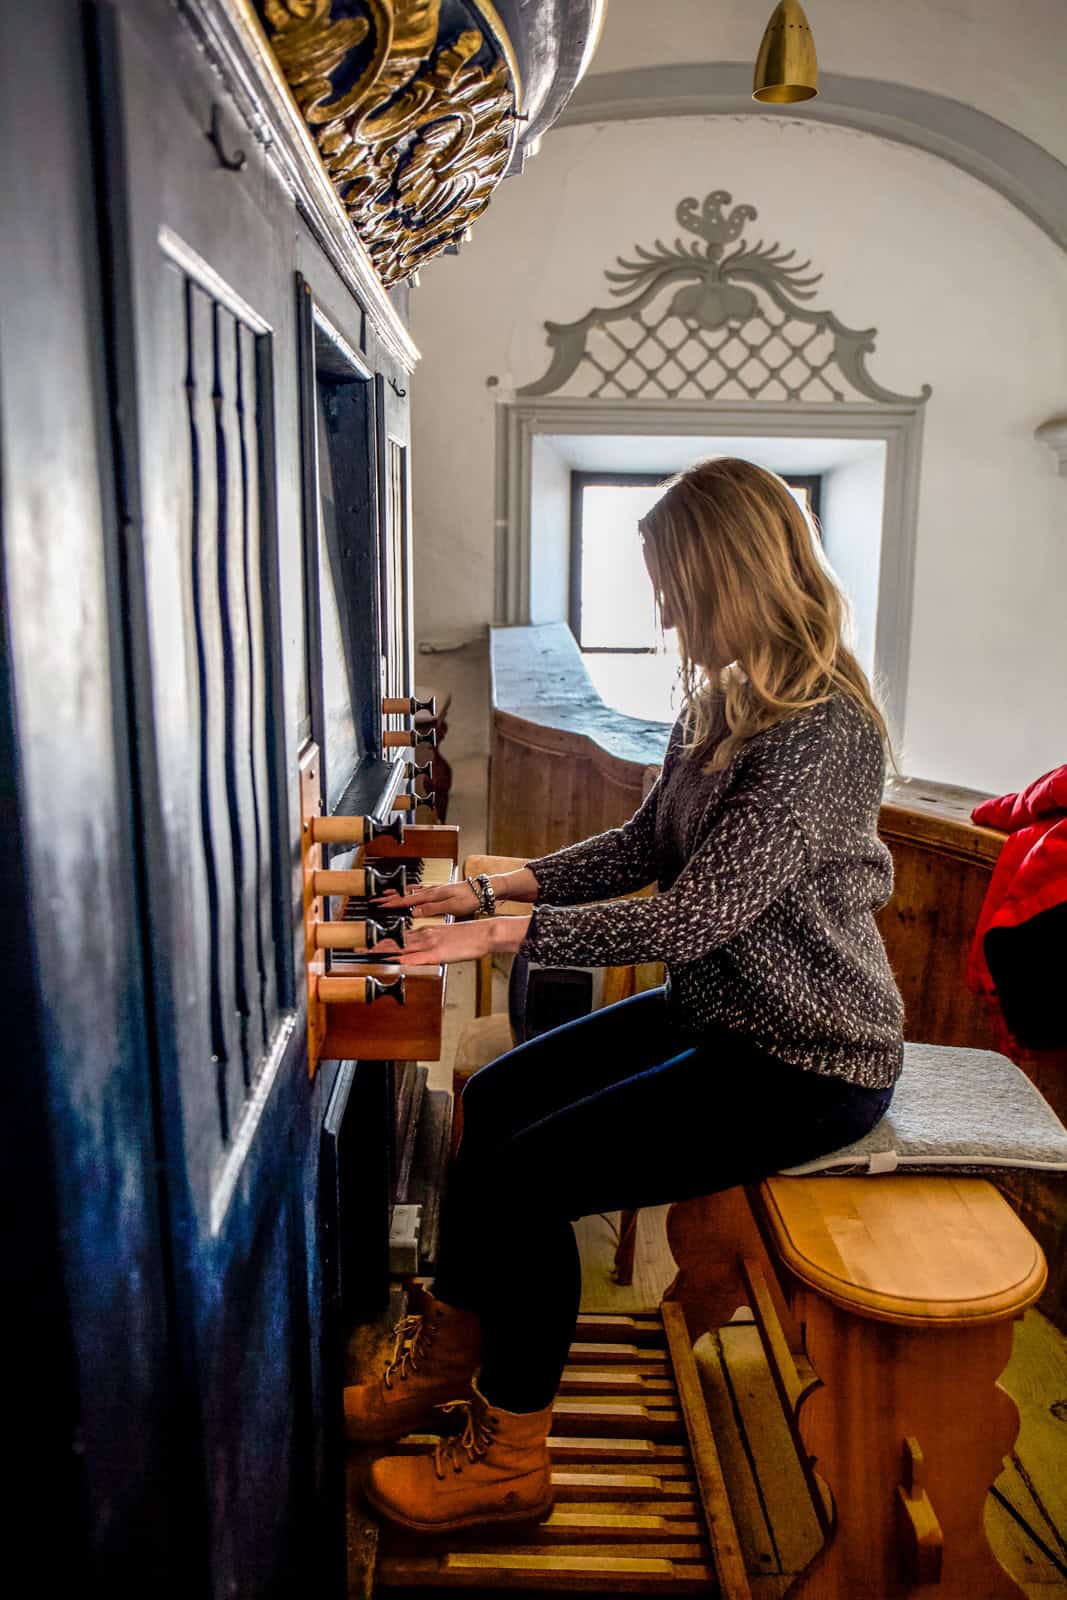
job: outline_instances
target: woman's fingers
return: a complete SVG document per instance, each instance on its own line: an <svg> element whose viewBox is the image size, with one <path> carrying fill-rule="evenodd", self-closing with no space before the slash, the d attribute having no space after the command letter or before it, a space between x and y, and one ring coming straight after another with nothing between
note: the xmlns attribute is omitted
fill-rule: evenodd
<svg viewBox="0 0 1067 1600"><path fill-rule="evenodd" d="M416 887L402 895L392 888L373 898L374 907L386 911L395 909L410 908L424 916L452 914L458 916L469 915L477 909L477 899L466 884L457 884L430 888Z"/></svg>
<svg viewBox="0 0 1067 1600"><path fill-rule="evenodd" d="M391 964L406 965L430 965L477 959L489 952L489 932L485 922L464 922L412 931L406 935L404 949L399 949L391 940L382 940L375 946L374 955L380 955Z"/></svg>
<svg viewBox="0 0 1067 1600"><path fill-rule="evenodd" d="M417 935L406 935L404 948L397 947L391 940L380 940L374 948L373 954L392 964L409 965L430 965L440 963L448 958L441 954L435 941L416 942Z"/></svg>
<svg viewBox="0 0 1067 1600"><path fill-rule="evenodd" d="M393 889L386 890L380 895L372 897L374 904L385 909L398 909L403 907L414 906L422 903L428 895L432 895L436 891L416 888L409 891L403 895Z"/></svg>

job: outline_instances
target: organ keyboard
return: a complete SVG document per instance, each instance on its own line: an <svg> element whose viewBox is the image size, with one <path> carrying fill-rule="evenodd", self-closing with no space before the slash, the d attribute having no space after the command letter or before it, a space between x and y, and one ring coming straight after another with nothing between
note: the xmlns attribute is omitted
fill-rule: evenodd
<svg viewBox="0 0 1067 1600"><path fill-rule="evenodd" d="M374 952L383 937L403 942L403 929L413 921L410 908L391 913L374 900L383 888L446 885L458 877L458 828L438 825L404 825L400 816L387 826L371 818L321 816L321 768L316 745L308 745L301 760L302 846L306 967L307 971L309 1072L314 1076L319 1060L431 1060L440 1058L446 968L437 964L402 966ZM355 848L353 864L339 869L324 864L323 845ZM422 924L452 919L419 919Z"/></svg>

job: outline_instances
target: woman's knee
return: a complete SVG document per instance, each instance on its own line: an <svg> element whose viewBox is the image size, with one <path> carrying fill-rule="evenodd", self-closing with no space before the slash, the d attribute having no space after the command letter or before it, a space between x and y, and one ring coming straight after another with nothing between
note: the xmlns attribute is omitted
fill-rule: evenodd
<svg viewBox="0 0 1067 1600"><path fill-rule="evenodd" d="M503 1137L506 1131L505 1110L508 1100L497 1075L493 1070L497 1063L493 1062L481 1068L468 1079L461 1093L464 1139L468 1144L472 1140L493 1142L494 1138Z"/></svg>
<svg viewBox="0 0 1067 1600"><path fill-rule="evenodd" d="M491 1142L507 1136L524 1123L529 1113L530 1089L538 1081L542 1048L539 1039L518 1046L484 1065L468 1079L462 1094L464 1130L472 1129L479 1139L484 1138Z"/></svg>

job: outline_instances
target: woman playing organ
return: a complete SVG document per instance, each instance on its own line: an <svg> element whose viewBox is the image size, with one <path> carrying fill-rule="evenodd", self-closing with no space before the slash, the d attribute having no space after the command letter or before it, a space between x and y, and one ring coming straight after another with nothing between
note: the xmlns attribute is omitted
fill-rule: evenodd
<svg viewBox="0 0 1067 1600"><path fill-rule="evenodd" d="M688 694L657 783L630 822L495 879L383 896L383 909L409 905L424 916L494 911L494 898L531 903L531 913L416 929L391 959L399 964L475 960L492 951L519 951L546 965L666 962L667 986L607 1008L513 1050L477 1074L464 1093L464 1135L446 1195L436 1279L422 1314L407 1321L382 1379L346 1391L349 1436L382 1444L432 1423L433 1407L459 1401L468 1407L466 1430L425 1455L383 1456L372 1464L366 1491L378 1510L410 1529L436 1531L544 1515L553 1498L545 1440L580 1301L580 1268L571 1220L591 1213L661 1204L754 1181L847 1144L870 1129L887 1109L902 1060L902 1005L873 916L891 892L891 861L876 832L885 768L887 731L862 669L842 639L843 601L821 558L808 521L778 477L745 461L722 458L698 464L674 480L641 525L647 566L665 626L678 628ZM658 897L620 899L655 879ZM509 1258L523 1262L522 1276L499 1270Z"/></svg>

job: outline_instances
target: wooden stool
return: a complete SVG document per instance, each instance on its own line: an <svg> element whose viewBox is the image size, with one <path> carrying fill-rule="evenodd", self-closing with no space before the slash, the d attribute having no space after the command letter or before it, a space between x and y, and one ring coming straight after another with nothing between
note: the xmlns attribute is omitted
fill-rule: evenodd
<svg viewBox="0 0 1067 1600"><path fill-rule="evenodd" d="M1018 1409L996 1382L1010 1358L1013 1320L1038 1298L1046 1279L1045 1261L1035 1240L990 1182L975 1178L884 1176L856 1178L772 1178L749 1192L738 1189L672 1206L667 1236L680 1272L666 1295L682 1304L691 1338L725 1324L743 1302L752 1308L826 1536L826 1545L790 1592L798 1600L916 1599L936 1584L939 1600L1018 1600L1023 1592L1000 1566L984 1537L984 1500L1018 1434Z"/></svg>

